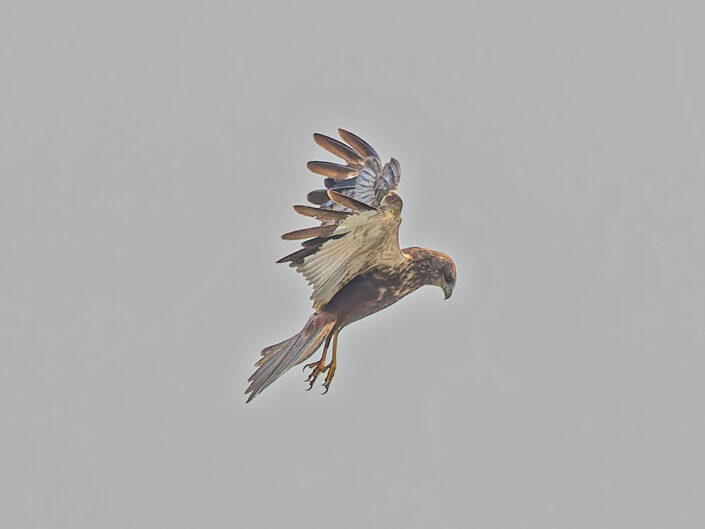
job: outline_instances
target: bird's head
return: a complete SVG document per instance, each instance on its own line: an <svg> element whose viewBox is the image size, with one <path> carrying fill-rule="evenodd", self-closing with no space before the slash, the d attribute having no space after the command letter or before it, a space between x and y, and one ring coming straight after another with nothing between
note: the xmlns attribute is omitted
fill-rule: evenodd
<svg viewBox="0 0 705 529"><path fill-rule="evenodd" d="M417 247L411 247L403 250L406 255L413 261L415 273L422 279L423 284L437 286L443 290L446 299L450 298L453 292L456 281L456 267L452 259L444 253Z"/></svg>
<svg viewBox="0 0 705 529"><path fill-rule="evenodd" d="M451 258L444 254L438 252L436 271L437 269L436 283L443 291L446 299L450 298L453 292L456 281L456 269L455 264Z"/></svg>

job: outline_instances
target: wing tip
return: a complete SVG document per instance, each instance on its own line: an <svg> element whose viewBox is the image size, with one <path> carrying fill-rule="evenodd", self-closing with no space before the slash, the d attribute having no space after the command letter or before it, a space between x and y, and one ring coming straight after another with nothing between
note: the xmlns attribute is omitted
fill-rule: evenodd
<svg viewBox="0 0 705 529"><path fill-rule="evenodd" d="M370 144L355 134L343 128L338 128L338 133L342 140L349 145L361 155L365 159L371 157L380 160L379 154L376 151Z"/></svg>
<svg viewBox="0 0 705 529"><path fill-rule="evenodd" d="M349 216L351 214L343 211L339 211L323 208L317 208L305 205L294 205L293 208L296 213L308 217L312 217L322 221L334 221L338 222Z"/></svg>
<svg viewBox="0 0 705 529"><path fill-rule="evenodd" d="M307 239L313 237L330 235L338 226L334 224L330 224L326 225L323 225L296 230L282 234L281 237L284 240L296 240Z"/></svg>
<svg viewBox="0 0 705 529"><path fill-rule="evenodd" d="M306 165L308 170L316 174L334 179L336 182L344 180L358 174L358 168L338 164L333 162L315 160L313 161L309 161Z"/></svg>

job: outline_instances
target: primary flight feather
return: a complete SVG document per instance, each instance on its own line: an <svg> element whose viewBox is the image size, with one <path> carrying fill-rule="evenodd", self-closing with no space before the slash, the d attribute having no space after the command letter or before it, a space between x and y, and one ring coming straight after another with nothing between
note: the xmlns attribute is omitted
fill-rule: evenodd
<svg viewBox="0 0 705 529"><path fill-rule="evenodd" d="M387 307L423 285L435 285L443 289L446 299L451 296L456 280L456 268L451 258L440 252L417 247L400 249L398 232L401 221L402 201L396 192L401 176L399 163L393 158L383 165L378 154L367 142L346 130L338 129L342 142L321 134L314 134L314 141L330 153L344 160L345 165L322 161L313 161L306 164L312 172L325 176L324 188L308 193L307 200L318 207L302 205L294 206L296 213L322 221L319 226L292 231L281 236L286 240L303 240L301 249L280 259L279 263L287 262L305 277L312 288L313 314L298 334L280 343L264 349L246 392L250 401L287 370L311 357L320 346L324 346L321 360L305 365L312 370L308 378L309 390L319 375L325 373L324 392L328 391L336 370L338 333L347 325ZM332 361L326 365L326 355L332 341Z"/></svg>

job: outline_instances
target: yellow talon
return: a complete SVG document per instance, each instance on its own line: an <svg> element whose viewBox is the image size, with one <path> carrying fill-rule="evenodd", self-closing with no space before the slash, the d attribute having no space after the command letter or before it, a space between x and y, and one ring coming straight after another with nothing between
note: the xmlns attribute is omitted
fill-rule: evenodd
<svg viewBox="0 0 705 529"><path fill-rule="evenodd" d="M311 389L319 375L326 373L325 380L323 386L325 388L322 394L327 393L329 389L335 374L337 363L337 349L338 329L327 336L323 352L320 360L304 365L304 371L308 368L313 369L306 380L309 384L307 391ZM333 350L331 363L327 365L325 363L327 352L331 339L333 340Z"/></svg>
<svg viewBox="0 0 705 529"><path fill-rule="evenodd" d="M326 339L322 355L319 361L310 363L304 366L304 372L307 367L313 370L309 375L306 381L309 382L309 388L307 388L307 391L311 389L316 380L318 376L326 371L325 361L327 353L328 348L332 337L332 332Z"/></svg>
<svg viewBox="0 0 705 529"><path fill-rule="evenodd" d="M324 371L328 371L323 385L325 389L322 394L326 394L328 391L334 377L337 365L337 350L338 332L340 331L335 331L333 338L333 346L332 359L330 364L324 368Z"/></svg>
<svg viewBox="0 0 705 529"><path fill-rule="evenodd" d="M313 386L318 376L326 371L327 367L325 365L323 357L320 361L316 362L306 365L304 369L307 368L311 368L313 371L309 375L306 381L309 382L309 388L306 390L310 390Z"/></svg>

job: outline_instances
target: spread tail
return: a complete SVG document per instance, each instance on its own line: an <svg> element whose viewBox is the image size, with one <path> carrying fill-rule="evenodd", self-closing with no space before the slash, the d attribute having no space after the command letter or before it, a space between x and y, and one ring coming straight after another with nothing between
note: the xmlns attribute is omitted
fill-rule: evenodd
<svg viewBox="0 0 705 529"><path fill-rule="evenodd" d="M273 382L293 366L302 362L311 356L321 345L326 337L332 330L335 324L335 320L331 315L323 313L316 313L311 316L302 330L297 334L287 340L264 349L261 354L262 358L254 365L258 368L248 380L250 384L245 393L250 393L247 402L249 402Z"/></svg>

